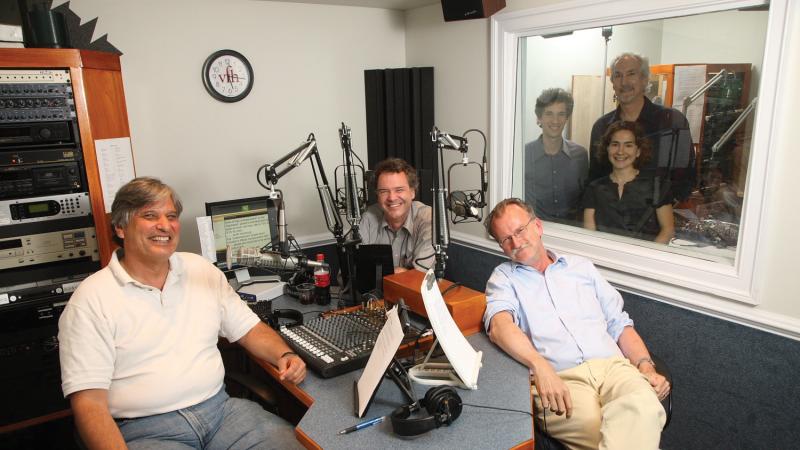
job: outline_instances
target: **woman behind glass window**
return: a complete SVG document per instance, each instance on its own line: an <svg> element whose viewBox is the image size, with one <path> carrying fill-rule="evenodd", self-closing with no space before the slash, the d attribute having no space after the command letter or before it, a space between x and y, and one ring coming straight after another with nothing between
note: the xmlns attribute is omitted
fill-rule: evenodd
<svg viewBox="0 0 800 450"><path fill-rule="evenodd" d="M638 123L619 121L612 124L604 134L597 153L598 159L602 160L607 158L612 167L611 173L590 183L587 187L583 197L584 217L584 228L644 239L666 244L674 236L674 221L671 203L672 194L667 183L657 183L655 179L640 173L639 167L645 164L652 155L649 141L643 138L644 133Z"/></svg>

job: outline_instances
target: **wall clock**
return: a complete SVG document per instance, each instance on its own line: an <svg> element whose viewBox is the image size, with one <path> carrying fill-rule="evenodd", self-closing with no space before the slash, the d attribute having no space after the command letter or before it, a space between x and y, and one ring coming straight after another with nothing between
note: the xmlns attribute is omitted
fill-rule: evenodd
<svg viewBox="0 0 800 450"><path fill-rule="evenodd" d="M205 60L202 70L202 79L207 92L214 98L223 102L235 102L241 100L247 96L252 88L254 80L254 72L248 60L241 54L235 51L226 49L214 52Z"/></svg>

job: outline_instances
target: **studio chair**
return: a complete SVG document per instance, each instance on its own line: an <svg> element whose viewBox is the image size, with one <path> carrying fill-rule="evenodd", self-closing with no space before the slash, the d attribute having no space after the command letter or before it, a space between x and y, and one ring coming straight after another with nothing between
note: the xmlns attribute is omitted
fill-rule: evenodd
<svg viewBox="0 0 800 450"><path fill-rule="evenodd" d="M657 356L651 353L651 358L654 362L656 366L656 371L667 379L671 387L670 392L665 399L661 401L663 407L666 413L666 421L663 429L665 430L670 423L672 414L672 394L675 388L671 373L666 363ZM566 450L565 446L542 430L538 423L534 428L535 450Z"/></svg>
<svg viewBox="0 0 800 450"><path fill-rule="evenodd" d="M235 371L229 371L225 377L225 383L230 395L251 400L257 402L265 409L276 414L277 406L277 401L274 393L271 387L264 381L254 374ZM230 393L234 391L235 395Z"/></svg>
<svg viewBox="0 0 800 450"><path fill-rule="evenodd" d="M231 397L243 398L254 401L273 414L277 414L277 409L278 402L274 391L267 380L268 375L259 367L255 366L245 351L237 345L228 345L222 349L223 361L225 368L225 376L224 380L226 391Z"/></svg>

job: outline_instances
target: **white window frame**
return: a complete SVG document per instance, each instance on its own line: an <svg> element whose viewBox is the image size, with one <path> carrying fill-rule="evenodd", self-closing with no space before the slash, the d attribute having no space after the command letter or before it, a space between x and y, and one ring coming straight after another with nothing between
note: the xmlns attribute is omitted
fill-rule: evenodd
<svg viewBox="0 0 800 450"><path fill-rule="evenodd" d="M788 25L787 18L792 16L790 9L799 7L795 0L771 0L769 19L748 172L746 194L740 226L740 239L734 265L710 261L609 239L569 227L546 225L545 244L551 249L585 256L593 260L609 280L624 289L645 295L671 299L674 303L693 305L702 310L721 312L726 316L742 317L741 310L730 300L752 306L761 303L756 291L763 254L759 247L759 239L767 218L765 196L774 164L770 156L776 132L773 119L780 80L781 62L787 60L788 49L783 44ZM762 0L579 0L496 15L491 20L491 63L490 130L492 155L489 202L493 205L512 194L511 180L513 157L518 54L518 41L523 37L726 10L762 4Z"/></svg>

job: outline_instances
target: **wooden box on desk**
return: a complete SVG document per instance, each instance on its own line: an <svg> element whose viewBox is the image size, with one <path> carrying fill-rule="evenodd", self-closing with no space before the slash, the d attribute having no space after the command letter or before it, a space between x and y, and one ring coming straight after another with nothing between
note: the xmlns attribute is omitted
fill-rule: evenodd
<svg viewBox="0 0 800 450"><path fill-rule="evenodd" d="M478 332L481 328L481 324L486 305L486 299L484 294L463 286L458 286L449 291L444 297L445 303L456 324L465 336ZM384 277L384 300L395 304L401 297L412 312L427 317L420 289L426 273L414 270L404 272ZM443 279L438 282L440 291L443 292L454 283Z"/></svg>

